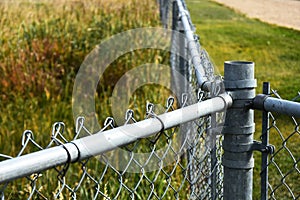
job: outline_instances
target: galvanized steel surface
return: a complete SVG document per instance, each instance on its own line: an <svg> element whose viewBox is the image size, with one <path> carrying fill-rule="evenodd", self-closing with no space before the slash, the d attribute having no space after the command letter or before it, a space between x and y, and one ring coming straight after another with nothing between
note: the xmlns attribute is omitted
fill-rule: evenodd
<svg viewBox="0 0 300 200"><path fill-rule="evenodd" d="M224 167L224 199L227 200L235 199L252 200L252 185L254 161L251 148L253 141L253 134L255 129L254 118L254 111L244 107L254 96L256 84L256 80L254 78L254 62L236 61L227 61L224 65L224 82L226 91L230 93L233 97L233 106L227 110L223 132L224 136L223 146L224 152L222 160L222 163ZM237 101L238 105L235 105ZM240 148L245 147L247 148Z"/></svg>

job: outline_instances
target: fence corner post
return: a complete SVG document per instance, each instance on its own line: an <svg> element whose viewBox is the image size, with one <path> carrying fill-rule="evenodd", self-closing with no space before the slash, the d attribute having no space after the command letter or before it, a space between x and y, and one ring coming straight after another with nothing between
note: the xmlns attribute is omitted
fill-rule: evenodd
<svg viewBox="0 0 300 200"><path fill-rule="evenodd" d="M252 200L252 190L254 161L251 146L253 142L253 134L255 130L254 117L254 112L248 106L255 96L256 79L254 77L254 63L245 61L226 61L224 64L224 83L226 91L232 96L233 104L231 108L227 110L223 131L224 137L223 145L224 153L222 159L222 163L224 167L224 181L223 186L224 200L239 199L248 200Z"/></svg>

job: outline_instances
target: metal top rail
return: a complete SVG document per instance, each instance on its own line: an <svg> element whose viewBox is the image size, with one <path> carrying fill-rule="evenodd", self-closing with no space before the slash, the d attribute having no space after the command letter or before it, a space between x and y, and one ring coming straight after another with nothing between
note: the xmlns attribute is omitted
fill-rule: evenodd
<svg viewBox="0 0 300 200"><path fill-rule="evenodd" d="M108 151L123 145L128 144L142 138L150 136L156 133L173 127L178 125L212 113L221 111L231 106L232 100L230 96L226 94L223 94L214 98L188 106L177 110L159 115L154 115L152 118L131 124L129 124L102 132L98 132L92 135L58 146L36 152L19 157L0 162L0 183L6 182L35 173L40 172L53 167L74 162L92 157Z"/></svg>
<svg viewBox="0 0 300 200"><path fill-rule="evenodd" d="M262 94L258 94L253 101L253 107L254 109L263 110L270 112L275 112L295 117L300 118L300 103L271 97L268 95Z"/></svg>
<svg viewBox="0 0 300 200"><path fill-rule="evenodd" d="M190 53L191 59L195 69L196 73L197 80L199 85L203 90L207 91L210 89L211 85L206 76L203 76L207 73L205 73L205 69L201 65L201 60L198 46L200 46L195 34L194 33L194 29L191 23L190 15L188 10L185 8L184 3L182 0L177 0L178 10L179 16L178 16L181 20L184 31L185 37L186 35L187 45L188 50Z"/></svg>

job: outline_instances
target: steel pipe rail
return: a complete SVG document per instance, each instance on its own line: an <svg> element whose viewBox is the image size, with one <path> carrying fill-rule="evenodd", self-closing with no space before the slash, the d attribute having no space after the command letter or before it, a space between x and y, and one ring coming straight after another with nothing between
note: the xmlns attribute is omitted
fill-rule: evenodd
<svg viewBox="0 0 300 200"><path fill-rule="evenodd" d="M207 77L203 76L205 73L205 71L201 65L201 61L200 54L197 47L197 43L194 36L194 32L192 29L189 19L189 12L185 8L182 1L181 0L177 0L177 1L179 16L181 20L184 30L184 31L187 41L188 46L187 46L191 56L193 65L194 65L196 72L197 80L202 89L207 91L210 89L210 85L211 85L208 81Z"/></svg>
<svg viewBox="0 0 300 200"><path fill-rule="evenodd" d="M253 104L252 107L254 109L262 110L270 112L275 112L286 115L295 117L300 118L300 103L271 97L267 95L263 94L258 94L254 99L252 103Z"/></svg>
<svg viewBox="0 0 300 200"><path fill-rule="evenodd" d="M0 183L8 182L12 180L32 174L37 173L56 166L70 163L89 158L111 150L123 145L136 141L138 139L147 137L157 133L163 130L168 129L183 123L194 120L200 117L224 110L232 105L232 98L227 94L223 94L214 98L188 106L174 111L155 116L152 118L119 127L102 132L98 132L92 135L72 141L63 145L49 148L41 151L32 153L0 162Z"/></svg>

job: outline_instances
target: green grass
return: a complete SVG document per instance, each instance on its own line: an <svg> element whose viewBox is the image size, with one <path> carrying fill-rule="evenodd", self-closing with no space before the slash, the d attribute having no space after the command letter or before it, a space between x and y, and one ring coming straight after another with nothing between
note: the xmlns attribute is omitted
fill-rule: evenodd
<svg viewBox="0 0 300 200"><path fill-rule="evenodd" d="M257 92L261 92L262 82L270 80L272 88L276 88L283 98L291 99L296 96L297 92L300 90L299 86L300 72L300 32L298 31L266 24L258 20L246 18L244 15L232 11L232 10L210 1L202 0L197 1L187 1L188 8L190 9L192 20L195 25L200 36L200 42L210 55L216 66L223 75L223 62L229 60L246 60L255 62L255 75L258 82Z"/></svg>
<svg viewBox="0 0 300 200"><path fill-rule="evenodd" d="M1 145L0 149L3 153L10 152L10 148L17 148L20 137L24 129L30 129L35 133L43 135L35 139L42 142L50 136L51 124L57 121L63 121L68 125L68 129L72 133L73 127L72 106L71 108L73 86L76 74L86 55L103 40L117 33L131 29L140 27L159 26L158 11L155 3L150 1L140 2L134 0L129 2L112 0L107 2L96 0L86 4L72 1L31 3L22 2L8 3L0 3L1 18L0 23L0 71L1 75L0 86L1 116L0 120L1 126L0 141L3 145L7 141L15 144L5 147ZM99 97L103 103L99 107L99 121L104 122L105 118L110 115L110 111L107 107L107 99L111 94L111 89L116 82L126 71L139 64L128 55L116 60L105 74L105 88L99 88ZM156 52L148 52L136 51L138 60L144 56L144 61L150 62L155 60Z"/></svg>
<svg viewBox="0 0 300 200"><path fill-rule="evenodd" d="M85 56L99 43L110 36L137 27L150 27L160 26L156 1L150 0L142 1L108 0L110 1L93 0L90 4L74 1L27 3L25 1L7 4L0 3L0 112L0 153L16 156L21 147L21 136L23 131L27 129L32 130L36 141L44 146L50 141L52 124L57 121L63 121L66 125L66 137L71 140L74 133L74 129L71 103L73 85L76 74ZM218 68L223 75L223 61L228 60L253 60L256 64L256 77L258 81L257 91L261 91L262 81L271 81L272 87L278 90L282 97L289 99L295 96L299 89L300 67L300 35L299 31L268 25L257 20L251 20L240 14L210 1L186 1L191 13L192 20L195 25L200 36L200 42L208 52ZM98 119L101 125L107 117L111 115L110 98L114 85L124 73L136 66L146 63L157 63L168 64L168 55L158 50L137 50L121 57L113 63L104 75L102 87L98 88L96 99L96 109ZM130 100L130 108L135 110L136 119L142 119L145 114L145 101L161 104L166 101L171 92L166 88L150 86L146 86L138 89ZM8 199L24 198L29 193L31 186L23 179L15 182L6 190ZM43 174L44 178L39 183L41 192L51 196L57 185L57 179L53 175L53 169ZM117 191L118 179L114 173L110 172L115 180L109 181L107 177L102 181L108 183L101 186L104 191L115 193ZM73 165L69 171L72 175L67 177L67 181L74 184L81 175L80 165ZM85 198L88 193L92 193L91 180L86 179L83 183L86 187L81 187L78 195ZM141 195L149 193L149 184L144 179L136 193ZM129 181L138 182L139 176L129 175L126 178L127 184L134 188L134 183ZM255 199L259 194L257 173L259 168L255 167ZM161 189L157 192L162 195L166 181L159 181L156 186ZM88 165L90 169L96 169L100 163L91 161ZM180 169L176 169L176 179L179 184L181 179ZM181 194L182 199L188 192L185 184ZM290 131L291 125L286 124L281 129ZM293 145L294 154L300 151L297 145ZM278 144L282 143L278 138L270 142ZM148 172L147 177L153 178L154 174ZM164 169L168 172L172 171L171 167ZM261 126L257 123L258 133ZM90 170L95 176L97 171ZM172 198L172 192L167 198ZM30 148L24 152L31 152ZM256 134L257 140L260 134ZM23 188L24 192L19 192ZM143 195L138 198L143 199Z"/></svg>

